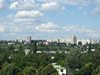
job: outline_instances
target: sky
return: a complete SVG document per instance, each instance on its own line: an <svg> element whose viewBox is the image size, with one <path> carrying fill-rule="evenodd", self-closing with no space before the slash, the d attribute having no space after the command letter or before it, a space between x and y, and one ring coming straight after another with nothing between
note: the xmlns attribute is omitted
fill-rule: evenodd
<svg viewBox="0 0 100 75"><path fill-rule="evenodd" d="M89 39L94 38L100 39L100 0L0 0L0 40L17 39L21 39L29 37L27 36L32 36L33 39L50 39L65 38L70 36L73 35L77 36L79 38Z"/></svg>

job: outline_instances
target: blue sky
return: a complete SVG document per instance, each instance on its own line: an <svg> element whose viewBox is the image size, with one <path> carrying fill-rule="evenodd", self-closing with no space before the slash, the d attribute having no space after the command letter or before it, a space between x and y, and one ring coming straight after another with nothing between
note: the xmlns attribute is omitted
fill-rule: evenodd
<svg viewBox="0 0 100 75"><path fill-rule="evenodd" d="M32 36L33 39L47 39L64 38L68 37L71 35L75 35L79 38L95 38L99 39L100 37L100 0L62 0L64 1L60 0L0 0L0 40L11 39L18 39L27 38L28 36Z"/></svg>

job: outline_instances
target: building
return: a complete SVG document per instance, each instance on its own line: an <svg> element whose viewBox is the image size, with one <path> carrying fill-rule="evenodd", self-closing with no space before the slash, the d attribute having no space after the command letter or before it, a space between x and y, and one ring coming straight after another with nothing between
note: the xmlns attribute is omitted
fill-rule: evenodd
<svg viewBox="0 0 100 75"><path fill-rule="evenodd" d="M66 70L66 68L64 67L59 66L61 65L56 65L56 63L52 63L53 67L57 70L59 75L67 75Z"/></svg>
<svg viewBox="0 0 100 75"><path fill-rule="evenodd" d="M30 44L32 39L31 36L29 36L29 42Z"/></svg>
<svg viewBox="0 0 100 75"><path fill-rule="evenodd" d="M72 36L72 44L77 44L77 37L76 36Z"/></svg>
<svg viewBox="0 0 100 75"><path fill-rule="evenodd" d="M32 36L28 36L26 40L26 42L31 43L32 38L30 37Z"/></svg>

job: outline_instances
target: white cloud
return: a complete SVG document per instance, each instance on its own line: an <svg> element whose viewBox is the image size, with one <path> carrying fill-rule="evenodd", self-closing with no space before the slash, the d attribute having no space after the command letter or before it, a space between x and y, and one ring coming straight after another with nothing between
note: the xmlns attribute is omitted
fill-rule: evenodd
<svg viewBox="0 0 100 75"><path fill-rule="evenodd" d="M82 5L82 6L90 4L92 1L93 0L63 0L65 1L59 0L52 0L53 1L59 3L59 4L70 5ZM47 0L43 1L46 2L50 2L51 0Z"/></svg>
<svg viewBox="0 0 100 75"><path fill-rule="evenodd" d="M36 3L35 0L18 0L20 1L16 1L12 3L11 3L9 8L12 9L23 9L21 10L26 9L37 9L39 5L39 3Z"/></svg>
<svg viewBox="0 0 100 75"><path fill-rule="evenodd" d="M92 30L87 28L76 25L72 25L68 26L69 25L65 26L61 29L64 29L65 31L72 32L70 31L74 32L87 33L91 32Z"/></svg>
<svg viewBox="0 0 100 75"><path fill-rule="evenodd" d="M22 23L29 24L34 21L36 20L33 18L14 18L13 21L15 23Z"/></svg>
<svg viewBox="0 0 100 75"><path fill-rule="evenodd" d="M99 29L95 29L84 27L83 27L76 25L68 25L61 28L65 31L67 32L65 33L76 34L74 35L79 35L80 38L81 36L84 37L97 38L99 38L100 36L99 37L100 33L100 30Z"/></svg>
<svg viewBox="0 0 100 75"><path fill-rule="evenodd" d="M58 31L58 27L55 23L51 22L47 22L49 23L45 23L40 25L36 27L36 30L40 32L54 32Z"/></svg>
<svg viewBox="0 0 100 75"><path fill-rule="evenodd" d="M55 9L59 8L59 4L58 4L55 2L46 2L41 4L41 9L46 10L57 10Z"/></svg>
<svg viewBox="0 0 100 75"><path fill-rule="evenodd" d="M40 3L35 1L36 0L18 0L20 1L16 1L11 3L9 8L14 9L40 9L38 8L45 10L53 10L64 6L65 5L71 5L84 6L88 5L93 1L89 0L63 0L65 1L59 0L51 0L53 1L49 0L40 0L42 1L38 0L40 1Z"/></svg>
<svg viewBox="0 0 100 75"><path fill-rule="evenodd" d="M9 8L13 9L17 8L18 4L17 0L16 2L12 3Z"/></svg>
<svg viewBox="0 0 100 75"><path fill-rule="evenodd" d="M4 29L1 25L0 28L0 32L4 32Z"/></svg>
<svg viewBox="0 0 100 75"><path fill-rule="evenodd" d="M11 32L15 33L18 32L22 32L24 30L19 27L15 27L17 26L13 27L13 31Z"/></svg>
<svg viewBox="0 0 100 75"><path fill-rule="evenodd" d="M39 11L37 10L35 11L18 11L15 16L15 17L20 18L29 17L30 18L34 18L39 17L44 15Z"/></svg>
<svg viewBox="0 0 100 75"><path fill-rule="evenodd" d="M8 33L19 33L23 31L25 29L21 27L23 26L10 25L5 27L5 32Z"/></svg>
<svg viewBox="0 0 100 75"><path fill-rule="evenodd" d="M86 6L91 3L91 0L66 0L66 4L69 5L75 5Z"/></svg>

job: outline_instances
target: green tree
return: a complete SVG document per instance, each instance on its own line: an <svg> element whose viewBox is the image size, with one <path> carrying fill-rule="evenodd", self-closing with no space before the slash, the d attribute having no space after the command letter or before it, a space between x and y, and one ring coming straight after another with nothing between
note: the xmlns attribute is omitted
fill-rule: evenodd
<svg viewBox="0 0 100 75"><path fill-rule="evenodd" d="M82 46L82 42L80 41L79 40L78 45Z"/></svg>
<svg viewBox="0 0 100 75"><path fill-rule="evenodd" d="M100 65L97 65L99 66L95 69L94 70L92 74L93 75L100 75Z"/></svg>
<svg viewBox="0 0 100 75"><path fill-rule="evenodd" d="M26 66L22 71L23 72L21 72L17 75L36 75L36 69L34 67L30 66Z"/></svg>
<svg viewBox="0 0 100 75"><path fill-rule="evenodd" d="M40 74L43 75L58 75L58 71L57 73L56 68L55 70L51 64L49 64L41 70Z"/></svg>
<svg viewBox="0 0 100 75"><path fill-rule="evenodd" d="M92 75L93 69L93 64L90 62L86 64L81 70L81 75Z"/></svg>

